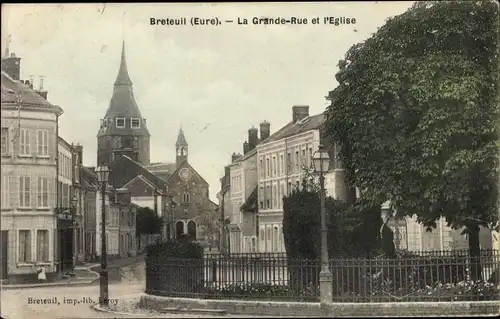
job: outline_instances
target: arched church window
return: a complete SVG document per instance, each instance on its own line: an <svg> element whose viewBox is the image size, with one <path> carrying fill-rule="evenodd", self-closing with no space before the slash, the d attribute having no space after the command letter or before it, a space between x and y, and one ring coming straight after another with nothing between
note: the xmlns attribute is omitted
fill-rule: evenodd
<svg viewBox="0 0 500 319"><path fill-rule="evenodd" d="M187 191L186 193L185 191L183 199L184 203L189 203L190 201L190 195Z"/></svg>
<svg viewBox="0 0 500 319"><path fill-rule="evenodd" d="M196 240L196 223L193 221L189 221L187 226L188 230L188 236L190 240Z"/></svg>
<svg viewBox="0 0 500 319"><path fill-rule="evenodd" d="M178 221L176 224L176 238L179 239L182 235L184 232L184 222L182 221Z"/></svg>

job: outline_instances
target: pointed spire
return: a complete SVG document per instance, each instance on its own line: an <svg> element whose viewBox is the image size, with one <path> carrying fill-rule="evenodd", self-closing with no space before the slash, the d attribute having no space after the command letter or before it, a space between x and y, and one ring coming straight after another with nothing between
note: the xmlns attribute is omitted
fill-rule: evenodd
<svg viewBox="0 0 500 319"><path fill-rule="evenodd" d="M177 146L188 146L187 142L184 135L182 127L181 127L179 131L177 140L176 145Z"/></svg>
<svg viewBox="0 0 500 319"><path fill-rule="evenodd" d="M118 85L127 85L131 87L132 83L129 76L126 62L125 53L125 43L123 40L122 44L122 48L121 61L119 71L115 82L115 86Z"/></svg>

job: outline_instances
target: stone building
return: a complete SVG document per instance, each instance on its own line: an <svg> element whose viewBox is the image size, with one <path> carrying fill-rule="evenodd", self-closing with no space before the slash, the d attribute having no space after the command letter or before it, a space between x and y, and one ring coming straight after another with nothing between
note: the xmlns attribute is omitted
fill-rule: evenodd
<svg viewBox="0 0 500 319"><path fill-rule="evenodd" d="M97 165L109 164L113 162L116 156L125 154L142 165L148 165L150 162L150 135L146 123L135 100L132 83L128 71L125 55L125 45L123 41L122 48L121 61L117 77L114 83L114 87L113 92L107 112L101 122L100 128L97 135L98 146Z"/></svg>
<svg viewBox="0 0 500 319"><path fill-rule="evenodd" d="M58 128L58 119L63 110L47 101L47 92L43 90L42 82L38 90L34 89L33 82L20 80L21 60L13 54L9 55L7 49L6 56L2 58L1 87L1 219L1 277L13 282L36 279L37 267L44 266L48 279L57 276L57 255L54 248L57 240L57 222L55 213L56 203Z"/></svg>
<svg viewBox="0 0 500 319"><path fill-rule="evenodd" d="M125 58L125 49L123 43L120 66L114 86L113 94L107 112L103 119L97 136L98 144L98 150L97 161L98 165L108 165L111 170L109 184L116 190L123 188L127 189L131 196L131 203L141 207L148 207L154 210L165 222L163 233L164 237L175 236L184 233L191 234L192 238L201 241L205 241L208 230L213 228L211 222L218 206L209 200L208 184L188 162L188 145L182 129L180 130L176 144L176 163L168 162L150 163L150 134L135 100ZM178 231L174 230L174 225L178 226Z"/></svg>

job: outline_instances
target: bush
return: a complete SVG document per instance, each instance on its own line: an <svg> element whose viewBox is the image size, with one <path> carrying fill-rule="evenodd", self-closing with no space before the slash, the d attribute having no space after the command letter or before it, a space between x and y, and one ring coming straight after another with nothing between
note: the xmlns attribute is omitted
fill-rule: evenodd
<svg viewBox="0 0 500 319"><path fill-rule="evenodd" d="M190 296L194 294L202 293L204 282L203 253L203 247L197 243L184 240L170 240L162 243L158 242L147 247L146 262L146 292L154 295L173 296Z"/></svg>

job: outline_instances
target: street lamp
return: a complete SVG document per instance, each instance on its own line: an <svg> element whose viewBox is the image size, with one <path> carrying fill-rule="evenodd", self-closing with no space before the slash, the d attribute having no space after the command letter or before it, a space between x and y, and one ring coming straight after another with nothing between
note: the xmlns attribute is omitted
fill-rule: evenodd
<svg viewBox="0 0 500 319"><path fill-rule="evenodd" d="M320 285L320 297L322 305L327 305L332 303L332 274L329 268L329 260L327 242L326 214L325 209L325 195L324 174L329 170L329 156L322 145L319 145L318 150L314 154L312 160L314 164L315 172L319 174L320 187L321 187L320 197L321 227L321 270L319 275Z"/></svg>
<svg viewBox="0 0 500 319"><path fill-rule="evenodd" d="M72 215L71 213L72 219L72 235L73 243L72 247L73 251L72 261L73 271L77 263L76 262L77 244L76 237L77 239L76 232L76 221L77 207L78 199L76 193L73 193L72 200L71 198L72 210Z"/></svg>
<svg viewBox="0 0 500 319"><path fill-rule="evenodd" d="M106 189L109 177L110 170L107 166L103 165L98 167L96 171L98 179L100 183L101 189L101 262L100 285L100 297L99 302L101 306L108 306L109 301L108 294L108 283L107 260L107 254L106 231L106 224L105 203Z"/></svg>

